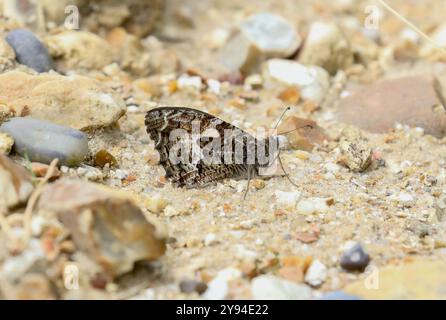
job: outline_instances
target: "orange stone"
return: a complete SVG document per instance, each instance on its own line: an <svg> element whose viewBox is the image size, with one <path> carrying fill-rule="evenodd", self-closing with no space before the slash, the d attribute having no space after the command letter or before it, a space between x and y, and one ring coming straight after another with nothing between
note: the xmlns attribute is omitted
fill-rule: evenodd
<svg viewBox="0 0 446 320"><path fill-rule="evenodd" d="M278 96L278 98L284 102L291 104L298 104L301 98L300 92L298 88L296 87L288 87L288 88L282 91Z"/></svg>

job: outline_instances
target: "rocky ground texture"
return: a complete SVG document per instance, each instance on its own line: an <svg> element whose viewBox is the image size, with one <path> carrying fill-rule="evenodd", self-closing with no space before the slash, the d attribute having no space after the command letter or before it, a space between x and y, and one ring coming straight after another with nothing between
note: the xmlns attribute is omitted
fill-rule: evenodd
<svg viewBox="0 0 446 320"><path fill-rule="evenodd" d="M409 19L438 45L434 46L375 1L328 1L138 0L53 1L2 0L0 10L0 299L309 299L446 299L446 213L446 113L445 109L446 45L445 2L440 0L388 1L402 15ZM278 129L283 132L302 128L287 135L287 148L281 156L295 187L283 175L252 181L246 200L242 199L248 181L225 180L205 189L177 189L166 180L153 143L145 132L144 117L149 110L164 105L191 107L211 113L249 132L273 127L286 107L292 107ZM80 14L80 30L68 30L66 6L76 4Z"/></svg>

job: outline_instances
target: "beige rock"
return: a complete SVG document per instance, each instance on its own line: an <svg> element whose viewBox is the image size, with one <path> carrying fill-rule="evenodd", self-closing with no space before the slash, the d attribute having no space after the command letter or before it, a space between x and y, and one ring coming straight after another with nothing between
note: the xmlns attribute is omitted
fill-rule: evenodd
<svg viewBox="0 0 446 320"><path fill-rule="evenodd" d="M10 255L3 261L0 267L0 295L7 299L24 299L28 300L33 299L55 299L54 291L46 272L51 268L50 264L45 255L42 243L39 239L32 238L23 252L17 255Z"/></svg>
<svg viewBox="0 0 446 320"><path fill-rule="evenodd" d="M44 274L40 273L31 273L23 276L18 282L6 287L2 291L7 300L56 300L56 295L53 290L52 285L50 281Z"/></svg>
<svg viewBox="0 0 446 320"><path fill-rule="evenodd" d="M0 5L0 9L2 9L2 14L9 19L14 21L16 25L21 27L26 26L35 29L42 27L43 21L42 11L39 7L37 1L3 0Z"/></svg>
<svg viewBox="0 0 446 320"><path fill-rule="evenodd" d="M323 68L316 66L308 66L308 67L294 61L282 59L270 59L263 65L263 76L266 81L265 86L269 85L272 86L278 82L291 86L297 86L300 90L303 99L312 101L319 104L323 101L330 87L330 76Z"/></svg>
<svg viewBox="0 0 446 320"><path fill-rule="evenodd" d="M250 73L261 61L261 52L256 46L252 44L246 36L242 34L237 34L231 37L227 43L223 48L221 52L221 59L223 64L230 70L237 70L245 74Z"/></svg>
<svg viewBox="0 0 446 320"><path fill-rule="evenodd" d="M123 100L104 87L96 80L80 76L71 76L67 77L56 74L50 74L32 75L21 72L14 71L5 73L0 75L0 101L7 102L4 106L0 105L0 121L12 116L25 116L29 115L34 118L48 121L82 130L91 130L112 125L125 113L125 104Z"/></svg>
<svg viewBox="0 0 446 320"><path fill-rule="evenodd" d="M11 151L12 148L14 144L14 141L12 137L8 134L0 132L0 154L3 155L8 155Z"/></svg>
<svg viewBox="0 0 446 320"><path fill-rule="evenodd" d="M260 13L250 17L241 23L238 29L234 31L226 44L221 51L221 61L230 71L240 71L246 74L258 67L260 62L264 61L269 58L287 58L294 54L300 46L302 40L296 31L295 27L279 16L268 13Z"/></svg>
<svg viewBox="0 0 446 320"><path fill-rule="evenodd" d="M349 168L354 172L362 172L366 170L370 165L372 161L372 157L373 151L366 140L358 129L351 127L349 127L343 130L339 145L342 154L341 163L345 164Z"/></svg>
<svg viewBox="0 0 446 320"><path fill-rule="evenodd" d="M167 207L168 203L166 199L159 195L155 195L155 196L147 198L144 203L145 207L151 212L157 214L158 214L162 213L165 208Z"/></svg>
<svg viewBox="0 0 446 320"><path fill-rule="evenodd" d="M353 54L348 40L346 37L337 25L332 23L316 22L311 25L309 33L306 39L305 44L299 56L299 62L306 65L315 65L320 66L327 70L332 76L340 69L345 69L353 64Z"/></svg>
<svg viewBox="0 0 446 320"><path fill-rule="evenodd" d="M113 62L113 50L106 40L90 32L65 31L64 32L46 37L44 41L48 48L57 65L57 69L62 71L75 70L100 70Z"/></svg>
<svg viewBox="0 0 446 320"><path fill-rule="evenodd" d="M446 23L443 23L436 29L430 37L437 46L435 46L431 43L427 42L420 48L419 53L422 58L427 58L431 60L440 61L446 61L446 56L444 52L444 48L446 47ZM443 48L442 51L437 47Z"/></svg>
<svg viewBox="0 0 446 320"><path fill-rule="evenodd" d="M102 266L107 274L112 277L131 271L135 262L146 260L154 260L165 253L165 236L156 222L149 222L135 202L128 194L120 192L98 185L81 181L62 180L54 184L48 186L43 193L38 204L38 209L57 214L63 223L70 231L77 248L85 252Z"/></svg>
<svg viewBox="0 0 446 320"><path fill-rule="evenodd" d="M75 6L79 9L79 13L81 17L81 22L79 26L84 29L95 32L101 29L112 29L116 27L123 26L130 32L138 36L143 37L149 34L154 28L162 13L164 8L165 0L128 0L124 2L120 0L97 0L93 1L83 0L44 0L26 1L26 6L22 4L22 0L4 0L5 16L16 21L23 26L25 25L30 28L42 30L50 23L58 25L64 25L67 18L73 12L66 12L67 6Z"/></svg>
<svg viewBox="0 0 446 320"><path fill-rule="evenodd" d="M15 164L6 157L0 154L0 208L4 207L11 208L25 202L28 198L33 190L33 185L30 179L29 175L25 169Z"/></svg>
<svg viewBox="0 0 446 320"><path fill-rule="evenodd" d="M441 300L446 299L446 294L443 289L446 285L446 279L444 271L446 267L445 261L432 261L425 258L417 258L417 259L396 265L391 265L380 268L374 267L369 267L365 273L366 279L362 279L347 286L344 290L346 293L359 296L364 299L377 300L393 300L418 299Z"/></svg>
<svg viewBox="0 0 446 320"><path fill-rule="evenodd" d="M0 38L0 72L4 72L12 68L15 64L15 52L3 38Z"/></svg>
<svg viewBox="0 0 446 320"><path fill-rule="evenodd" d="M139 38L134 35L127 33L124 28L115 28L107 35L107 40L114 50L115 55L120 64L121 68L130 72L135 75L140 77L147 76L150 72L150 57L148 53L144 51L144 48Z"/></svg>

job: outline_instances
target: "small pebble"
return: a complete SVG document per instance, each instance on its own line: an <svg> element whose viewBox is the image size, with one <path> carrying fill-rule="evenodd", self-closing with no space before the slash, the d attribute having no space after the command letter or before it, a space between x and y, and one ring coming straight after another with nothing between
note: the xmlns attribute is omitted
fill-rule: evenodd
<svg viewBox="0 0 446 320"><path fill-rule="evenodd" d="M361 298L357 296L347 294L341 291L333 291L335 292L331 292L324 294L321 298L320 296L319 300L361 300Z"/></svg>
<svg viewBox="0 0 446 320"><path fill-rule="evenodd" d="M297 203L300 199L301 193L297 191L287 192L286 192L278 190L274 193L278 203L285 206L295 208Z"/></svg>
<svg viewBox="0 0 446 320"><path fill-rule="evenodd" d="M317 260L315 260L310 266L306 273L305 278L305 282L314 287L318 287L324 283L327 276L327 268L324 264Z"/></svg>
<svg viewBox="0 0 446 320"><path fill-rule="evenodd" d="M363 248L361 244L356 244L345 252L341 259L340 264L342 268L348 271L359 271L361 272L365 270L370 261L370 258Z"/></svg>
<svg viewBox="0 0 446 320"><path fill-rule="evenodd" d="M199 281L191 280L185 280L181 282L179 286L182 293L190 294L195 292L201 295L202 294L206 291L208 287L205 283Z"/></svg>
<svg viewBox="0 0 446 320"><path fill-rule="evenodd" d="M53 61L47 49L37 37L30 31L23 29L17 29L12 31L6 36L6 40L14 50L16 54L16 58L18 62L31 68L40 73L47 72L55 68L54 67Z"/></svg>
<svg viewBox="0 0 446 320"><path fill-rule="evenodd" d="M88 153L88 141L87 137L83 132L45 121L29 118L13 118L6 122L0 127L0 131L10 134L15 140L14 150L23 157L27 157L30 161L50 164L53 159L59 159L59 164L70 166L77 166L84 160Z"/></svg>
<svg viewBox="0 0 446 320"><path fill-rule="evenodd" d="M217 275L213 280L209 282L207 290L204 294L204 298L208 300L219 300L226 299L229 291L229 282L240 278L242 274L240 270L231 267L220 271Z"/></svg>
<svg viewBox="0 0 446 320"><path fill-rule="evenodd" d="M309 215L319 213L324 213L328 210L327 199L319 198L309 198L307 199L302 199L297 205L297 213L305 215Z"/></svg>
<svg viewBox="0 0 446 320"><path fill-rule="evenodd" d="M209 234L207 234L204 240L205 247L206 246L210 246L216 243L217 243L217 238L215 234L211 233Z"/></svg>
<svg viewBox="0 0 446 320"><path fill-rule="evenodd" d="M129 173L128 172L124 170L119 169L117 170L116 170L115 174L118 179L122 180L126 179L129 175Z"/></svg>
<svg viewBox="0 0 446 320"><path fill-rule="evenodd" d="M343 130L339 145L342 155L340 162L344 164L353 172L364 172L370 165L372 161L373 150L369 145L367 141L363 136L360 130L353 127L348 127Z"/></svg>
<svg viewBox="0 0 446 320"><path fill-rule="evenodd" d="M49 167L48 165L40 163L34 162L32 163L31 164L31 170L36 177L43 177L47 174ZM52 179L60 177L61 173L59 169L56 167L51 177L50 178Z"/></svg>
<svg viewBox="0 0 446 320"><path fill-rule="evenodd" d="M178 87L181 89L188 87L192 87L197 89L199 90L203 87L202 80L199 76L195 76L181 75L177 82L178 83Z"/></svg>
<svg viewBox="0 0 446 320"><path fill-rule="evenodd" d="M165 209L168 204L168 201L161 196L159 195L155 195L155 196L147 198L145 202L144 203L146 208L153 213L157 214L161 213Z"/></svg>
<svg viewBox="0 0 446 320"><path fill-rule="evenodd" d="M289 86L296 86L300 89L300 93L303 99L313 101L320 104L323 100L330 86L330 75L323 69L316 66L305 66L294 61L282 59L271 59L266 62L263 72L264 78L276 80Z"/></svg>
<svg viewBox="0 0 446 320"><path fill-rule="evenodd" d="M95 154L94 159L94 165L101 168L105 167L107 164L111 167L116 167L118 163L114 156L106 150L100 150Z"/></svg>

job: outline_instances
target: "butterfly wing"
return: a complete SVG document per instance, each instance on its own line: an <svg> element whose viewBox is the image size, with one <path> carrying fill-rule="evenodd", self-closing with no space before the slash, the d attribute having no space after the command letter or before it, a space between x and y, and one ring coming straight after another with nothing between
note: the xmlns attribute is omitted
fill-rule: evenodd
<svg viewBox="0 0 446 320"><path fill-rule="evenodd" d="M227 178L233 178L245 176L249 168L246 159L247 152L246 151L247 146L243 146L244 150L243 155L244 159L232 164L226 164L224 152L221 153L219 163L211 163L209 164L202 160L196 162L190 161L186 161L178 163L172 160L170 155L173 149L178 146L178 141L172 138L172 133L176 130L183 130L189 135L193 135L194 123L199 124L198 128L201 134L209 129L216 130L221 137L226 137L225 132L235 132L235 141L242 141L247 138L254 139L249 134L238 128L218 118L204 112L195 109L174 107L164 107L151 110L147 113L145 121L147 131L152 139L155 143L155 147L160 155L160 163L166 171L166 177L170 179L173 183L181 187L202 187L219 180ZM220 150L224 150L224 139L221 139ZM200 148L205 147L205 142L199 140Z"/></svg>

